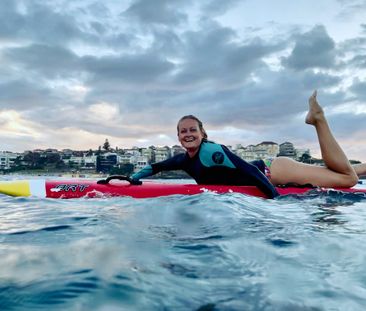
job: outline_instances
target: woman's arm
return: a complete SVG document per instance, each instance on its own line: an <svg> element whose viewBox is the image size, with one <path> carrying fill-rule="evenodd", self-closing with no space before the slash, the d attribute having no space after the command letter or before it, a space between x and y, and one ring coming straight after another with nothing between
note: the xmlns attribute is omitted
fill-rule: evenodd
<svg viewBox="0 0 366 311"><path fill-rule="evenodd" d="M186 154L179 154L175 156L166 160L149 165L145 166L143 169L136 173L131 176L132 180L137 180L151 176L163 171L179 170L183 168L183 165Z"/></svg>

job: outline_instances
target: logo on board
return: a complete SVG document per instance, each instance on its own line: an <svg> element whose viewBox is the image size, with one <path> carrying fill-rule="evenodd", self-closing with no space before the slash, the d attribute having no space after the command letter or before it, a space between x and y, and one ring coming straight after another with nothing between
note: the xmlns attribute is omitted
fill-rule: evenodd
<svg viewBox="0 0 366 311"><path fill-rule="evenodd" d="M90 186L87 184L60 184L49 190L52 192L58 192L63 191L67 192L70 191L75 192L77 191L82 192L87 188Z"/></svg>

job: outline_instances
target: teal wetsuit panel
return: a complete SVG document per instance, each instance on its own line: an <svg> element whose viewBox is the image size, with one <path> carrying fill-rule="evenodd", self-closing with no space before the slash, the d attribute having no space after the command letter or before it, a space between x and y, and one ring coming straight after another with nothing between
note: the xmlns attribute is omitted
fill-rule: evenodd
<svg viewBox="0 0 366 311"><path fill-rule="evenodd" d="M223 166L231 168L236 168L232 161L228 158L221 145L207 142L202 144L200 149L199 156L200 159L202 164L207 167L219 166Z"/></svg>
<svg viewBox="0 0 366 311"><path fill-rule="evenodd" d="M132 179L135 180L139 180L139 179L147 177L153 175L153 170L151 166L152 165L148 165L143 168L143 169L136 173L131 176Z"/></svg>

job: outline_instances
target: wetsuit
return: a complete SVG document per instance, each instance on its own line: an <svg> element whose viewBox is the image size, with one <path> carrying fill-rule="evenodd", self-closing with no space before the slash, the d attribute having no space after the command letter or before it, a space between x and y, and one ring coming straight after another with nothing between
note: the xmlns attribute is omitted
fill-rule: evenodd
<svg viewBox="0 0 366 311"><path fill-rule="evenodd" d="M278 193L268 179L264 176L264 165L263 161L256 161L252 164L245 161L230 151L226 146L206 141L203 141L198 152L194 157L190 158L187 153L182 153L163 161L149 165L144 168L131 177L136 180L153 175L162 171L177 170L182 170L188 173L198 184L241 185L247 185L256 186L270 198L276 197Z"/></svg>

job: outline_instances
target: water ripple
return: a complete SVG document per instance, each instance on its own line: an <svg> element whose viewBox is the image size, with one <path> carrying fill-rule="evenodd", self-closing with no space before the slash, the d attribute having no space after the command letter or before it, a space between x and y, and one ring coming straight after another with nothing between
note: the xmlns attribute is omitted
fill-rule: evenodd
<svg viewBox="0 0 366 311"><path fill-rule="evenodd" d="M191 196L176 196L137 200L130 198L63 200L0 197L0 310L7 310L173 310L363 310L366 303L366 267L365 262L366 200L360 196L335 194L313 194L303 197L289 196L274 200L266 200L238 194L221 195L210 193Z"/></svg>

